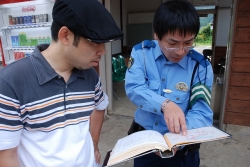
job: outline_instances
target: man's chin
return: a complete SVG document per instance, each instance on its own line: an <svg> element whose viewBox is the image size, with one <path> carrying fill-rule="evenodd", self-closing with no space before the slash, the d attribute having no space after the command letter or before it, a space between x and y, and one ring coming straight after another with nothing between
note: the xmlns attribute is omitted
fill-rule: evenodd
<svg viewBox="0 0 250 167"><path fill-rule="evenodd" d="M93 67L96 68L93 66L85 66L83 67L78 67L77 69L81 70L85 70L89 69Z"/></svg>
<svg viewBox="0 0 250 167"><path fill-rule="evenodd" d="M172 58L172 60L170 60L174 63L177 63L181 61L183 59L181 58Z"/></svg>

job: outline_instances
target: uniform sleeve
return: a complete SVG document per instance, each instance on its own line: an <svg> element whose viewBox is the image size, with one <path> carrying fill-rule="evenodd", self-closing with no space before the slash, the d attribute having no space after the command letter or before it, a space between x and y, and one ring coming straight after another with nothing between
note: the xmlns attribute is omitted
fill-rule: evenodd
<svg viewBox="0 0 250 167"><path fill-rule="evenodd" d="M161 105L164 100L166 100L167 99L158 94L160 84L157 80L153 81L155 80L148 81L147 75L145 74L144 63L143 55L141 50L137 51L133 48L132 52L131 53L130 63L131 65L126 72L125 83L125 87L126 93L131 102L133 102L136 106L141 108L142 110L161 115ZM149 62L149 60L146 60L147 69L151 68L150 69L150 71L158 72L157 68L154 62ZM151 55L146 55L149 56L153 56Z"/></svg>
<svg viewBox="0 0 250 167"><path fill-rule="evenodd" d="M20 115L20 109L19 111L20 106L19 102L15 96L15 94L9 85L0 78L0 137L0 150L3 150L13 148L17 146L18 146L23 128L23 127Z"/></svg>
<svg viewBox="0 0 250 167"><path fill-rule="evenodd" d="M186 120L187 125L188 129L192 129L207 126L211 126L213 123L213 112L210 107L209 103L207 103L205 99L199 98L199 99L195 101L195 102L189 110L187 111ZM199 67L197 70L194 80L193 85L200 84L204 84L206 88L210 89L210 93L212 89L213 80L214 76L213 77L213 72L211 64L208 62L206 63L209 63L208 66L204 67L201 65L199 65ZM210 99L211 97L211 92L210 94Z"/></svg>
<svg viewBox="0 0 250 167"><path fill-rule="evenodd" d="M95 109L98 110L102 110L106 109L109 103L108 98L108 97L104 91L102 89L102 85L100 81L100 79L99 77L98 82L95 87Z"/></svg>

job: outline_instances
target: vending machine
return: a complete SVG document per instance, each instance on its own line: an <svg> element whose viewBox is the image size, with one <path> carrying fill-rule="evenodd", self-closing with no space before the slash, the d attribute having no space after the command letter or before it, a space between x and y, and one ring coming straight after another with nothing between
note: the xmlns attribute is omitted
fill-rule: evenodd
<svg viewBox="0 0 250 167"><path fill-rule="evenodd" d="M1 32L0 34L0 60L3 66L6 66L4 57L2 45L1 38Z"/></svg>
<svg viewBox="0 0 250 167"><path fill-rule="evenodd" d="M0 5L0 25L2 36L2 45L4 60L3 64L7 65L15 61L24 57L29 56L36 46L40 44L51 43L51 36L50 29L52 22L52 10L55 0L40 0L38 1L31 1L15 3Z"/></svg>

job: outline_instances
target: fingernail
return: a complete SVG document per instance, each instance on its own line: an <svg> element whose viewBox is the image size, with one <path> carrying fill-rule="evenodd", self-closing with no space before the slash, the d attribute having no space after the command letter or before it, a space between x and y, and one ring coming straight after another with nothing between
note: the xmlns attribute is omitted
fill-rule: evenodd
<svg viewBox="0 0 250 167"><path fill-rule="evenodd" d="M183 135L186 136L186 132L183 132Z"/></svg>

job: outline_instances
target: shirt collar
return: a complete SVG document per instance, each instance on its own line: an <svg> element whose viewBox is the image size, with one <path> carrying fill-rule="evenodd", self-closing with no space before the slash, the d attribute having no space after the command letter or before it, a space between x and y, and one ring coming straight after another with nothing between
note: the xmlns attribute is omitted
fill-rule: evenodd
<svg viewBox="0 0 250 167"><path fill-rule="evenodd" d="M41 51L42 51L48 48L49 45L40 45L36 47L35 48L35 49L31 55L30 58L37 77L38 79L39 84L42 85L51 80L54 78L59 77L59 76L56 72L47 61L41 53ZM72 77L83 77L84 79L84 70L79 70L75 68L75 69L72 70Z"/></svg>
<svg viewBox="0 0 250 167"><path fill-rule="evenodd" d="M186 69L187 67L188 58L187 55L185 56L181 59L182 60L177 63L183 68Z"/></svg>
<svg viewBox="0 0 250 167"><path fill-rule="evenodd" d="M177 64L184 69L188 68L187 67L188 59L187 55L181 59L178 63L174 63L170 61L167 61L167 64ZM161 54L165 57L163 53Z"/></svg>
<svg viewBox="0 0 250 167"><path fill-rule="evenodd" d="M154 40L154 41L156 44L156 46L154 50L154 56L155 60L159 58L160 56L164 56L164 54L163 54L161 49L160 48L159 43L158 45L158 40Z"/></svg>
<svg viewBox="0 0 250 167"><path fill-rule="evenodd" d="M192 49L190 50L189 50L186 56L179 62L178 63L182 68L186 69L188 65L188 61L190 56L188 55L193 54L194 50Z"/></svg>

